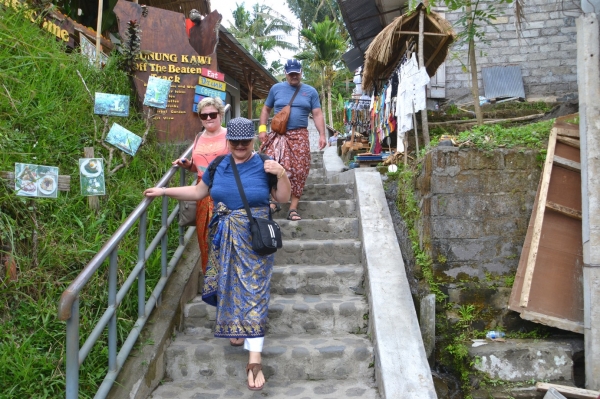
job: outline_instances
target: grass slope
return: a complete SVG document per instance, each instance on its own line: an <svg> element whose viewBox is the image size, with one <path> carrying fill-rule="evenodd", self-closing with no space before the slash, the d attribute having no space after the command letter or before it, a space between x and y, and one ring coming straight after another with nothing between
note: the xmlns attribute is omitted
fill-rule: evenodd
<svg viewBox="0 0 600 399"><path fill-rule="evenodd" d="M138 135L145 130L144 122L133 106L135 95L131 88L129 77L119 70L113 57L103 70L96 70L78 53L66 54L64 46L21 14L0 7L0 143L0 171L13 171L16 162L58 166L60 175L71 175L71 188L69 192L60 192L57 199L41 199L16 196L5 180L0 180L0 244L12 246L18 268L18 281L12 282L4 278L4 270L0 270L0 398L64 398L65 323L57 319L57 304L61 294L129 213L142 199L143 188L154 185L170 166L172 149L157 146L152 139L140 149L128 167L106 177L106 196L100 197L101 207L97 215L87 207L87 198L80 195L78 159L83 157L83 146L94 146L96 155L108 158L108 151L94 140L95 134L100 136L104 121L93 113L93 102L77 72L81 73L90 91L130 95L132 100L131 115L126 118L110 117L109 124L117 122ZM80 332L82 343L106 306L106 269L105 265L90 282L80 298L82 328ZM102 343L91 352L81 369L80 398L92 397L106 371L107 349ZM137 237L135 233L129 235L119 249L119 283L123 282L137 258ZM119 337L122 341L137 315L137 300L128 295L119 313ZM158 259L152 258L148 265L148 281L158 279ZM161 219L155 203L149 210L149 221ZM148 236L153 232L151 225Z"/></svg>

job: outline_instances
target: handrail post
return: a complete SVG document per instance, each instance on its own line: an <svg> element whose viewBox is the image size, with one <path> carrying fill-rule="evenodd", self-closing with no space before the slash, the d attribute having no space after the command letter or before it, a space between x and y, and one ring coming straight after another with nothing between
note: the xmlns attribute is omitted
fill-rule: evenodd
<svg viewBox="0 0 600 399"><path fill-rule="evenodd" d="M79 375L79 299L77 296L72 304L71 313L71 317L66 322L66 395L66 399L78 399Z"/></svg>
<svg viewBox="0 0 600 399"><path fill-rule="evenodd" d="M109 263L108 300L108 307L114 307L114 312L110 319L108 326L108 353L109 351L108 368L109 371L115 371L117 367L117 306L116 302L117 292L117 283L118 265L117 261L118 247L111 251Z"/></svg>
<svg viewBox="0 0 600 399"><path fill-rule="evenodd" d="M186 185L186 172L184 168L180 168L180 180L179 185L182 186L182 187ZM185 227L179 226L179 245L183 245L184 241L185 229ZM178 212L182 212L181 206ZM190 158L194 155L192 154L191 153Z"/></svg>
<svg viewBox="0 0 600 399"><path fill-rule="evenodd" d="M147 226L147 210L145 210L141 216L139 220L139 231L138 254L138 262L144 262L144 265L141 269L138 276L138 317L145 317L145 291L146 287L145 276L145 271L146 267L145 262L146 240Z"/></svg>

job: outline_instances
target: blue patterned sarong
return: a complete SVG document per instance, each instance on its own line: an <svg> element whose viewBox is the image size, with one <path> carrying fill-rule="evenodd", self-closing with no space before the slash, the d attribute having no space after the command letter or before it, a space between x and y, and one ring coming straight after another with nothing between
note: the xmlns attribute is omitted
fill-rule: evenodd
<svg viewBox="0 0 600 399"><path fill-rule="evenodd" d="M204 302L217 307L215 337L240 338L264 337L270 296L270 282L274 260L274 254L266 256L257 255L252 249L249 220L244 209L231 211L222 203L218 203L214 208L211 222L209 259L203 287L202 298ZM269 207L250 208L253 216L268 218Z"/></svg>

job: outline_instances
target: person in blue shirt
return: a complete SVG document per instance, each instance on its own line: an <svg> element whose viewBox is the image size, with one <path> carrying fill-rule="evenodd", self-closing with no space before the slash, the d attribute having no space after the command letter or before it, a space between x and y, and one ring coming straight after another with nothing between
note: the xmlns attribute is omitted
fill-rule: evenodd
<svg viewBox="0 0 600 399"><path fill-rule="evenodd" d="M168 196L180 200L201 200L210 194L215 204L211 221L209 259L202 294L203 301L217 307L215 331L215 337L220 337L243 340L244 349L249 350L249 360L246 368L248 389L261 390L265 382L261 361L270 295L270 283L274 261L274 254L263 256L257 254L252 248L250 225L230 163L235 162L245 194L253 217L267 218L269 214L269 195L279 202L288 202L291 191L290 181L283 166L271 159L263 161L259 154L252 152L255 134L253 121L243 118L234 118L228 122L226 137L231 155L224 158L219 162L212 177L210 173L204 173L201 181L195 186L149 188L143 192L146 197ZM278 176L276 185L269 191L269 174Z"/></svg>
<svg viewBox="0 0 600 399"><path fill-rule="evenodd" d="M259 138L262 143L261 150L279 163L286 169L292 188L292 196L287 219L295 221L302 219L297 211L299 203L310 167L310 147L308 127L308 118L311 113L316 127L319 133L319 148L323 149L327 144L325 133L325 123L318 93L314 88L306 84L301 83L302 75L302 65L297 59L289 59L285 65L286 81L275 84L271 88L260 115ZM298 93L292 104L285 134L280 134L273 132L267 133L266 123L273 108L276 115L283 108L288 105L297 89Z"/></svg>

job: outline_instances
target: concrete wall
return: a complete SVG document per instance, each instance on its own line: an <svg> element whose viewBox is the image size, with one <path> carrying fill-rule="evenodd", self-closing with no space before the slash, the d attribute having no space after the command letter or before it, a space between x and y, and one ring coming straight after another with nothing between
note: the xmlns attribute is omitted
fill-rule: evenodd
<svg viewBox="0 0 600 399"><path fill-rule="evenodd" d="M450 297L450 301L458 304L481 303L499 310L492 318L497 318L507 304L512 277L516 271L536 193L540 174L539 162L534 151L498 150L488 154L474 149L460 149L452 147L439 147L426 155L421 172L417 179L417 188L422 216L420 230L423 247L429 252L434 262L433 268L436 279L444 282L443 288Z"/></svg>
<svg viewBox="0 0 600 399"><path fill-rule="evenodd" d="M504 11L504 15L498 18L493 26L485 27L485 36L489 43L485 44L480 41L476 42L480 95L484 93L481 71L482 67L498 66L510 64L520 65L524 83L526 98L531 99L541 98L562 100L575 97L577 92L576 43L576 19L581 14L579 1L566 0L562 1L550 0L528 0L524 2L524 14L527 20L522 22L522 35L520 39L516 36L514 4L505 5L493 2L496 8ZM453 100L470 99L470 75L462 71L462 64L468 65L467 45L455 44L446 62L446 97ZM454 25L461 14L457 12L445 12L446 19ZM459 58L452 58L454 52Z"/></svg>

